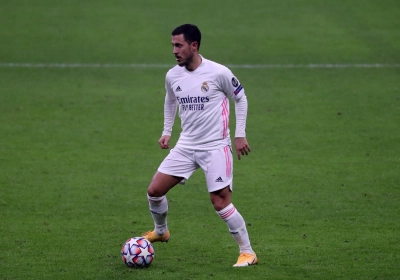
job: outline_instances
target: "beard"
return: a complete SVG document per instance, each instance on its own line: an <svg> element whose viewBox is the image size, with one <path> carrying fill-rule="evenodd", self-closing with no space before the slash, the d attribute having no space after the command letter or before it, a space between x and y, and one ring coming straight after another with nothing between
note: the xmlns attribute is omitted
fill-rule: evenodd
<svg viewBox="0 0 400 280"><path fill-rule="evenodd" d="M186 59L184 59L180 62L178 62L178 65L182 67L185 66L185 67L189 65L193 62L194 56L193 52L192 54L191 52Z"/></svg>

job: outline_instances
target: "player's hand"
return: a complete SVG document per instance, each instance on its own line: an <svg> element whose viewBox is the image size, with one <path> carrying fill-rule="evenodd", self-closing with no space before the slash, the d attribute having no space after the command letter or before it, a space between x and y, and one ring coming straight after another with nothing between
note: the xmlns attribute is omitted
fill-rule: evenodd
<svg viewBox="0 0 400 280"><path fill-rule="evenodd" d="M165 135L163 135L159 140L158 142L161 148L164 149L168 149L170 147L169 143L171 136Z"/></svg>
<svg viewBox="0 0 400 280"><path fill-rule="evenodd" d="M241 155L248 155L250 152L250 146L249 146L247 141L245 137L238 137L240 138L235 138L234 143L236 152L239 160L241 159Z"/></svg>

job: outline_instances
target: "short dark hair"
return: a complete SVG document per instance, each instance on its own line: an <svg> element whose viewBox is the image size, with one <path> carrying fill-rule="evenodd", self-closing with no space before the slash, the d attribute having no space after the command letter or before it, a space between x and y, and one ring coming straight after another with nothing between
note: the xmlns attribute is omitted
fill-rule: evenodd
<svg viewBox="0 0 400 280"><path fill-rule="evenodd" d="M196 25L192 24L183 24L183 25L176 27L172 32L172 36L183 34L184 36L185 41L189 44L193 42L197 42L198 44L198 48L197 48L199 51L201 40L201 33L199 29Z"/></svg>

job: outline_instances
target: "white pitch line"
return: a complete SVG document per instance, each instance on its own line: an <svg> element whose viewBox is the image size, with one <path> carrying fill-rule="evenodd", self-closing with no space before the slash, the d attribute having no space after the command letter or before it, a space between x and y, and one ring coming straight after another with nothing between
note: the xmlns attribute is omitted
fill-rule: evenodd
<svg viewBox="0 0 400 280"><path fill-rule="evenodd" d="M261 64L257 65L257 64L252 65L240 64L234 64L230 65L226 65L229 67L234 68L247 68L251 69L264 68L309 68L364 68L400 68L400 64Z"/></svg>
<svg viewBox="0 0 400 280"><path fill-rule="evenodd" d="M159 68L170 68L174 66L173 64L119 64L107 63L103 64L99 63L0 63L0 67L5 68L123 68L140 69L146 68L150 69ZM358 64L226 64L227 67L232 68L257 69L267 69L271 68L282 69L307 68L309 69L320 68L400 68L400 64L394 63L395 64L369 63L362 63Z"/></svg>

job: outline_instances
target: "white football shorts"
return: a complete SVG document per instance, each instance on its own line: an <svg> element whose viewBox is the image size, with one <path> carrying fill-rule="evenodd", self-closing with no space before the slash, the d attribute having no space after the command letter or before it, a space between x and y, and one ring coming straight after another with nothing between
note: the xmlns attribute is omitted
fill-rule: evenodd
<svg viewBox="0 0 400 280"><path fill-rule="evenodd" d="M203 169L205 176L208 189L209 192L213 192L221 189L229 185L232 191L233 169L233 159L231 146L225 146L224 148L210 151L202 151L184 150L180 148L174 147L160 165L158 171L162 173L187 179L200 167Z"/></svg>

